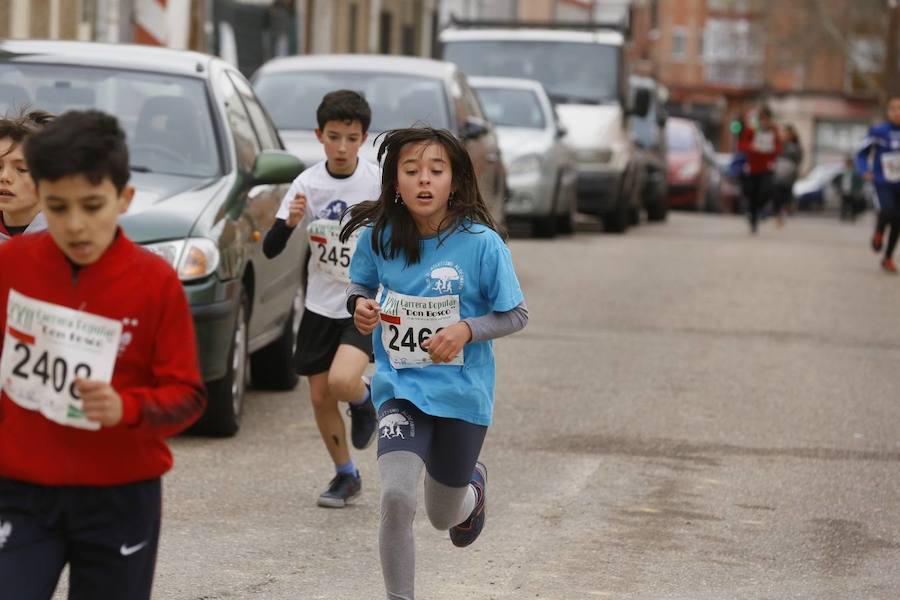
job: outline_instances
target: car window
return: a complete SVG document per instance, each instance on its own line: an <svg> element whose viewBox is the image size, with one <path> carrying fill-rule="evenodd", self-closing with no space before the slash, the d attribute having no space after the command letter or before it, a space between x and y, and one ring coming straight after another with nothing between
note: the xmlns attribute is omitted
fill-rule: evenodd
<svg viewBox="0 0 900 600"><path fill-rule="evenodd" d="M539 80L553 100L559 102L574 102L597 103L613 100L618 97L619 81L619 49L610 45L574 42L487 40L450 41L444 45L443 59L457 64L467 76L485 76L514 77Z"/></svg>
<svg viewBox="0 0 900 600"><path fill-rule="evenodd" d="M372 110L372 120L369 130L377 132L423 124L446 129L449 125L447 100L441 80L395 73L335 71L301 71L259 74L254 83L258 97L268 111L277 127L283 130L313 130L317 128L316 110L325 94L338 89L350 89L360 92L366 99Z"/></svg>
<svg viewBox="0 0 900 600"><path fill-rule="evenodd" d="M230 77L223 70L216 79L217 87L222 94L225 105L226 116L231 134L234 141L239 169L246 171L252 171L256 156L261 148L260 144L252 125L250 117Z"/></svg>
<svg viewBox="0 0 900 600"><path fill-rule="evenodd" d="M52 65L0 62L0 97L9 92L9 102L16 106L26 102L35 107L59 114L68 110L97 109L116 116L125 132L133 170L202 177L214 176L221 172L220 157L207 90L203 80L166 74L66 65Z"/></svg>
<svg viewBox="0 0 900 600"><path fill-rule="evenodd" d="M544 129L546 124L543 112L537 96L532 90L520 89L481 87L476 90L482 105L488 118L494 125L540 129Z"/></svg>
<svg viewBox="0 0 900 600"><path fill-rule="evenodd" d="M698 150L697 143L692 127L672 121L668 121L666 127L666 143L670 151L693 151Z"/></svg>
<svg viewBox="0 0 900 600"><path fill-rule="evenodd" d="M229 72L229 77L243 100L250 117L253 126L261 143L262 149L282 149L282 145L275 129L265 111L257 100L252 88L241 76L233 72Z"/></svg>
<svg viewBox="0 0 900 600"><path fill-rule="evenodd" d="M459 83L462 96L462 100L468 116L473 116L484 120L484 115L478 98L466 81L464 77L460 76L459 79Z"/></svg>

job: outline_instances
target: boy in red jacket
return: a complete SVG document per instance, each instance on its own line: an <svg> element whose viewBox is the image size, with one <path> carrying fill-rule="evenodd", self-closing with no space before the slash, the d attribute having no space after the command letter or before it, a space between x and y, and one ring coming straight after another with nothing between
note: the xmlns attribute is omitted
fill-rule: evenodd
<svg viewBox="0 0 900 600"><path fill-rule="evenodd" d="M772 193L772 181L775 161L781 150L781 140L777 129L773 121L771 110L764 106L758 113L758 126L754 128L747 128L741 134L738 141L738 148L747 158L743 180L744 193L748 202L748 216L752 234L757 232L760 211L764 207Z"/></svg>
<svg viewBox="0 0 900 600"><path fill-rule="evenodd" d="M0 246L0 449L0 586L19 600L51 599L65 563L70 566L70 599L150 599L161 517L161 477L173 464L165 438L183 430L203 412L205 396L198 367L192 321L182 286L169 264L131 242L117 225L118 215L126 211L135 192L128 184L129 164L125 137L115 118L95 111L66 113L26 140L25 153L49 231L16 238Z"/></svg>

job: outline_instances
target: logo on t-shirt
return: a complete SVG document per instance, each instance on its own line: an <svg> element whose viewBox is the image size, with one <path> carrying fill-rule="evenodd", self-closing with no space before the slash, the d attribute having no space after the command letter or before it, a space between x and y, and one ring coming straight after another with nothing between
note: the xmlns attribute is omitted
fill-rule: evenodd
<svg viewBox="0 0 900 600"><path fill-rule="evenodd" d="M415 437L415 426L412 417L405 412L399 409L391 409L389 413L382 417L379 421L380 438L393 439L398 438L403 439L407 439Z"/></svg>
<svg viewBox="0 0 900 600"><path fill-rule="evenodd" d="M317 218L331 220L340 220L342 215L349 205L342 199L332 200L324 209L319 212Z"/></svg>
<svg viewBox="0 0 900 600"><path fill-rule="evenodd" d="M464 287L464 275L461 267L449 261L445 261L431 266L429 277L429 289L443 295L458 295Z"/></svg>

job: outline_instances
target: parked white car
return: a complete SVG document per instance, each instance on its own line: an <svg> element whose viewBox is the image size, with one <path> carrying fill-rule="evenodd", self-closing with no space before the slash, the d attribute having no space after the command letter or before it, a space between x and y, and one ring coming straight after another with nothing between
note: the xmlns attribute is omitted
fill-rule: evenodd
<svg viewBox="0 0 900 600"><path fill-rule="evenodd" d="M531 222L534 234L541 237L553 237L558 232L571 234L577 205L577 169L573 154L561 141L566 131L559 123L552 104L541 83L527 79L490 77L470 77L469 82L479 96L483 110L496 129L507 177L509 196L506 207L508 219L526 220Z"/></svg>
<svg viewBox="0 0 900 600"><path fill-rule="evenodd" d="M574 152L578 171L578 211L601 216L606 231L622 233L630 226L640 205L641 172L627 125L629 114L647 115L651 95L644 88L629 92L625 34L621 29L590 23L537 24L525 22L488 23L455 21L439 34L440 57L456 64L469 76L526 78L540 81L555 104L567 132L564 141Z"/></svg>

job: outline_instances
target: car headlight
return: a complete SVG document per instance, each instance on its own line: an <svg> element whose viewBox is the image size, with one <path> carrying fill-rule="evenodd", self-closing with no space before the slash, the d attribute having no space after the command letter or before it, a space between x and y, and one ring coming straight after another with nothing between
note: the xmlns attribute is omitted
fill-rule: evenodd
<svg viewBox="0 0 900 600"><path fill-rule="evenodd" d="M700 172L701 166L699 161L695 160L691 160L683 165L678 172L679 178L684 179L692 179L697 176Z"/></svg>
<svg viewBox="0 0 900 600"><path fill-rule="evenodd" d="M581 149L575 151L575 156L577 161L583 163L600 163L604 164L609 163L612 159L613 153L611 149L607 148L600 148L598 149Z"/></svg>
<svg viewBox="0 0 900 600"><path fill-rule="evenodd" d="M513 175L529 174L541 172L542 164L541 158L535 154L530 154L518 158L512 161L508 169L508 174Z"/></svg>
<svg viewBox="0 0 900 600"><path fill-rule="evenodd" d="M203 278L215 272L218 267L220 255L215 242L206 238L189 238L184 240L175 240L144 245L146 249L161 257L169 263L176 271L181 281L188 281Z"/></svg>

